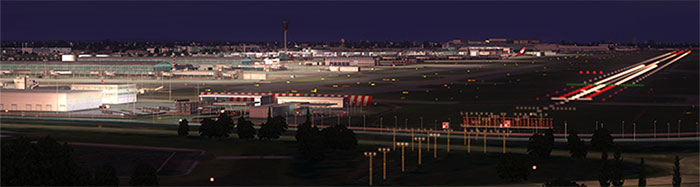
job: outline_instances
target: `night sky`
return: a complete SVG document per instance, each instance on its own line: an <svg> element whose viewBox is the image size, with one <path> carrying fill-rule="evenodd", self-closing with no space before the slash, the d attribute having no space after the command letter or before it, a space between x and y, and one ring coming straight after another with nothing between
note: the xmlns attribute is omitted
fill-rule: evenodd
<svg viewBox="0 0 700 187"><path fill-rule="evenodd" d="M636 37L638 41L651 40L667 42L699 42L699 1L603 2L596 1L580 2L525 2L519 1L481 2L368 2L364 1L344 2L245 2L217 1L201 2L165 1L145 2L123 1L118 2L100 1L69 1L65 2L47 1L1 1L1 39L7 41L30 40L160 40L280 41L282 37L282 20L290 20L289 41L338 41L342 38L352 41L362 40L381 41L444 41L453 39L480 40L496 37L505 37L513 39L536 39L544 41L565 41L586 42L608 40L622 42L630 41Z"/></svg>

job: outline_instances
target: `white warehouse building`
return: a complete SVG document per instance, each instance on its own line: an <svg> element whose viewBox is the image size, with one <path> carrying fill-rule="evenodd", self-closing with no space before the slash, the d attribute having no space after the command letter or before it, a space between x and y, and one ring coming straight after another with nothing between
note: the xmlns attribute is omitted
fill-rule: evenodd
<svg viewBox="0 0 700 187"><path fill-rule="evenodd" d="M98 83L94 84L75 84L71 85L71 90L95 90L102 91L102 104L114 104L133 103L137 101L137 90L135 84L117 84L119 83L109 84Z"/></svg>
<svg viewBox="0 0 700 187"><path fill-rule="evenodd" d="M43 89L39 90L19 89L2 89L0 92L0 110L5 111L42 111L65 112L90 109L98 108L102 103L102 92L98 91L84 90L55 90Z"/></svg>

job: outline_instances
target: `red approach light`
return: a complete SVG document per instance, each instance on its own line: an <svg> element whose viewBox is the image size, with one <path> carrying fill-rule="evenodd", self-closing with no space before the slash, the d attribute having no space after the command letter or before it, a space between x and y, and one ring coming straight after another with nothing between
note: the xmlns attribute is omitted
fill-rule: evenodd
<svg viewBox="0 0 700 187"><path fill-rule="evenodd" d="M627 89L627 86L624 86L626 87L622 87L625 89Z"/></svg>
<svg viewBox="0 0 700 187"><path fill-rule="evenodd" d="M608 98L611 98L612 96L613 95L608 95Z"/></svg>
<svg viewBox="0 0 700 187"><path fill-rule="evenodd" d="M599 74L603 74L603 71L599 71Z"/></svg>
<svg viewBox="0 0 700 187"><path fill-rule="evenodd" d="M619 92L614 92L615 95L619 94L617 93Z"/></svg>
<svg viewBox="0 0 700 187"><path fill-rule="evenodd" d="M539 101L541 99L538 97L536 97L536 100Z"/></svg>
<svg viewBox="0 0 700 187"><path fill-rule="evenodd" d="M605 97L604 99L603 97L602 101L606 101Z"/></svg>
<svg viewBox="0 0 700 187"><path fill-rule="evenodd" d="M555 94L558 94L559 92L560 91L555 91Z"/></svg>
<svg viewBox="0 0 700 187"><path fill-rule="evenodd" d="M595 71L591 72L594 74L597 74L597 72Z"/></svg>
<svg viewBox="0 0 700 187"><path fill-rule="evenodd" d="M574 86L570 86L570 88L574 88ZM566 90L566 88L563 89Z"/></svg>
<svg viewBox="0 0 700 187"><path fill-rule="evenodd" d="M551 95L547 93L546 96L547 97L549 97Z"/></svg>
<svg viewBox="0 0 700 187"><path fill-rule="evenodd" d="M590 74L590 71L586 71L586 74Z"/></svg>
<svg viewBox="0 0 700 187"><path fill-rule="evenodd" d="M618 90L621 91L623 91L623 89Z"/></svg>

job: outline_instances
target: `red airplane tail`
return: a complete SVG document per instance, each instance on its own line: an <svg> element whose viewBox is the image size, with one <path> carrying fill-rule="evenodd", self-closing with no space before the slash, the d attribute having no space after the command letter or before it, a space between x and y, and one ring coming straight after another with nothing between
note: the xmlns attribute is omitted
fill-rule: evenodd
<svg viewBox="0 0 700 187"><path fill-rule="evenodd" d="M524 46L516 55L513 56L519 56L523 55L526 49Z"/></svg>

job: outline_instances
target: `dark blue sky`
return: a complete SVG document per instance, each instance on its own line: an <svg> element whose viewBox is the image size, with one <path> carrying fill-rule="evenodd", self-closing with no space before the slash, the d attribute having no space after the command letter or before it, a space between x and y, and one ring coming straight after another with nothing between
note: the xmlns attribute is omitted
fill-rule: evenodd
<svg viewBox="0 0 700 187"><path fill-rule="evenodd" d="M604 2L596 1L559 2L543 1L536 2L520 1L478 2L369 2L365 1L343 2L247 2L217 1L200 2L180 1L162 1L146 2L124 1L115 2L103 1L1 1L1 36L3 40L212 40L239 41L279 41L282 37L282 20L290 20L289 39L293 41L339 41L341 37L347 40L398 41L443 41L453 39L481 40L492 37L504 37L516 39L537 39L545 41L557 41L562 40L583 42L607 40L628 41L635 37L640 41L649 40L673 42L699 42L699 1Z"/></svg>

